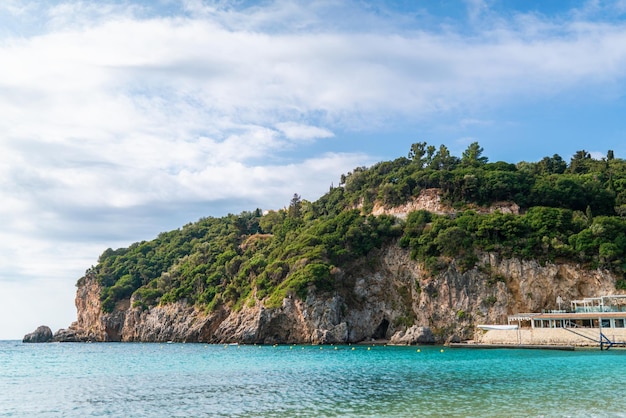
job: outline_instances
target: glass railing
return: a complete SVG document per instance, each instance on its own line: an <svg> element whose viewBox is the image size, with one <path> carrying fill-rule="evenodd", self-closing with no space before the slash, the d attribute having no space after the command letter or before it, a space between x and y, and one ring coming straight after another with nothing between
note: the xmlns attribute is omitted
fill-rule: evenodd
<svg viewBox="0 0 626 418"><path fill-rule="evenodd" d="M611 312L618 312L623 311L625 310L620 310L619 307L607 306L603 307L597 306L593 307L577 307L575 311L577 313L590 313Z"/></svg>

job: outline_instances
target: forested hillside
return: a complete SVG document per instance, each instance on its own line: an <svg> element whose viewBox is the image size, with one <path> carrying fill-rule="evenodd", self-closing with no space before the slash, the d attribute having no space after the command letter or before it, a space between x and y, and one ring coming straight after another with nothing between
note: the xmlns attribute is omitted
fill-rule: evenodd
<svg viewBox="0 0 626 418"><path fill-rule="evenodd" d="M143 308L183 300L210 311L221 305L236 310L260 300L268 307L278 307L285 296L292 294L304 299L309 291L330 292L342 286L340 275L333 274L334 269L366 256L373 249L391 242L410 249L412 256L434 274L452 257L461 260L462 269L473 269L481 252L496 252L503 255L542 261L569 260L590 269L603 268L618 274L617 287L626 288L624 279L626 243L626 160L615 158L611 150L604 158L594 159L587 151L579 151L567 162L557 154L537 162L490 163L477 143L471 144L460 157L452 156L446 146L434 147L423 142L412 145L408 156L366 167L359 167L341 177L340 184L314 202L303 201L296 193L285 209L263 213L260 209L220 218L204 218L173 231L161 233L157 238L117 250L107 249L87 274L96 276L103 288L101 298L105 312L113 311L117 302L133 296L134 306ZM405 219L371 214L376 204L391 208L415 199L424 189L437 189L444 202L456 210L451 216L421 211L412 212ZM484 214L476 209L504 201L515 202L520 208L520 214L496 212Z"/></svg>

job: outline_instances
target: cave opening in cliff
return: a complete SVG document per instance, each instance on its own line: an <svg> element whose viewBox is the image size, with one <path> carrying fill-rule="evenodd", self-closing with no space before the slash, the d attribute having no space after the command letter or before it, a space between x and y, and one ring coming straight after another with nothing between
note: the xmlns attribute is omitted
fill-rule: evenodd
<svg viewBox="0 0 626 418"><path fill-rule="evenodd" d="M389 325L389 321L387 319L383 319L377 328L372 336L373 339L385 339Z"/></svg>

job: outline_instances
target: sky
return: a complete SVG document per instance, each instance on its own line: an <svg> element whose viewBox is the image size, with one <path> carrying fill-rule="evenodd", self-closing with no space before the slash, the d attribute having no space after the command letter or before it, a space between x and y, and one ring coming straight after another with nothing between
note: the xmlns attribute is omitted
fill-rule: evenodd
<svg viewBox="0 0 626 418"><path fill-rule="evenodd" d="M19 339L43 323L55 331L75 321L75 283L106 248L122 248L205 217L257 209L277 209L286 206L295 192L313 202L353 168L406 156L412 143L422 141L437 146L444 144L458 157L470 143L477 141L490 161L536 161L556 153L567 160L580 149L600 159L610 148L618 158L626 158L626 0L605 1L463 0L311 0L307 1L149 0L1 0L0 5L0 339Z"/></svg>

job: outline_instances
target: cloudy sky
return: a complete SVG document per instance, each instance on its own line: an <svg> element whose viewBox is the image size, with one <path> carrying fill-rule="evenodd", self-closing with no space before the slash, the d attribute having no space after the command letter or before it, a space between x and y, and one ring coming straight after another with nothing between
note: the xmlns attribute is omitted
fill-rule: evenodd
<svg viewBox="0 0 626 418"><path fill-rule="evenodd" d="M491 161L535 161L557 152L566 159L582 148L600 157L613 148L617 157L626 159L626 1L460 0L454 1L386 0L239 1L217 0L100 0L96 1L2 0L0 7L0 339L18 339L42 323L56 330L75 320L74 298L76 281L107 247L119 248L207 216L284 207L294 192L314 201L352 168L406 155L412 142L444 143L458 156L472 141L478 141Z"/></svg>

